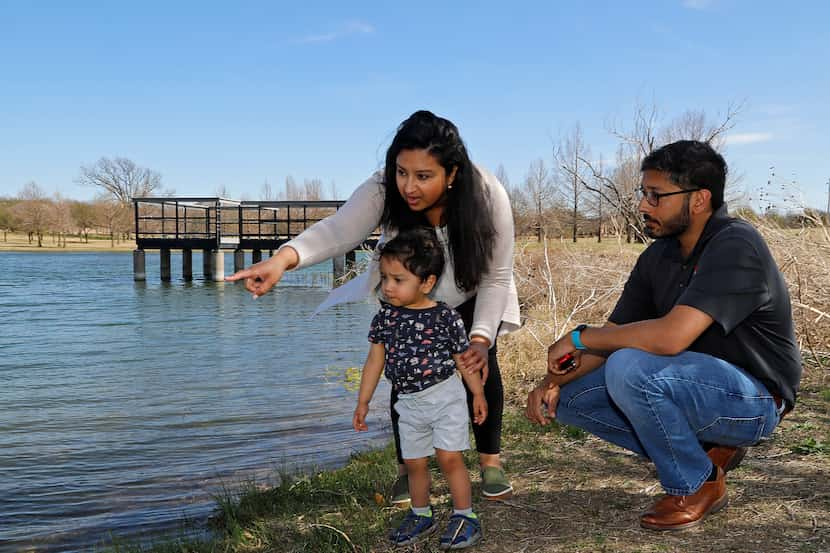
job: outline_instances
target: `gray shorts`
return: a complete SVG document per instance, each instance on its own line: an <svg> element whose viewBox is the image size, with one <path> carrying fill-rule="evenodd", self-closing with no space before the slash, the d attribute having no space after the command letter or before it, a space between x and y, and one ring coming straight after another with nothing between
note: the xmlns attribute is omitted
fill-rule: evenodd
<svg viewBox="0 0 830 553"><path fill-rule="evenodd" d="M404 459L413 459L427 457L434 454L436 448L448 451L462 451L470 449L469 432L469 420L465 386L457 373L451 377L422 391L410 394L400 394L394 408L400 416L399 423L401 452Z"/></svg>

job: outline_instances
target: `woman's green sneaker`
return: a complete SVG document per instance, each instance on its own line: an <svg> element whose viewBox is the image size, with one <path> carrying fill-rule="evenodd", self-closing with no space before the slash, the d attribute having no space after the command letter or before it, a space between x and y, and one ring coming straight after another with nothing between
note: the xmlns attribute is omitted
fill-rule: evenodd
<svg viewBox="0 0 830 553"><path fill-rule="evenodd" d="M404 474L405 475L399 475L392 486L391 499L392 504L400 508L408 508L411 498L410 499L408 475Z"/></svg>
<svg viewBox="0 0 830 553"><path fill-rule="evenodd" d="M503 469L499 467L485 467L481 474L481 491L483 496L487 499L495 500L498 499L506 499L512 496L513 488L507 479Z"/></svg>

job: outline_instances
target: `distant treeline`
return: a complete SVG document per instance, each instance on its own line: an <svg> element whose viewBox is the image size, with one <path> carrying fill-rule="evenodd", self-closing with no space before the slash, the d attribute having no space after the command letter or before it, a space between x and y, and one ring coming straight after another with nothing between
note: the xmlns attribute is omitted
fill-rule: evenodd
<svg viewBox="0 0 830 553"><path fill-rule="evenodd" d="M89 201L81 201L42 195L35 185L31 184L26 187L27 197L6 199L0 198L0 229L4 242L8 232L27 233L30 243L41 246L45 235L52 235L59 244L65 244L66 238L73 236L87 242L92 238L108 238L114 246L115 242L131 240L134 227L134 213L131 204L105 198ZM560 205L545 206L541 213L526 209L521 203L514 201L513 208L517 235L537 237L540 223L545 237L557 239L572 239L574 214L570 208ZM607 213L601 221L596 213L577 211L576 218L577 237L625 237L630 241L642 241L639 232L626 232L626 220L618 213ZM760 214L745 207L732 212L750 219L761 219L785 228L800 228L809 225L824 214L807 210L797 213L781 213L771 208Z"/></svg>
<svg viewBox="0 0 830 553"><path fill-rule="evenodd" d="M641 183L640 166L645 156L657 147L681 139L705 141L719 151L725 149L728 133L734 128L742 106L730 104L723 116L713 121L703 111L688 111L663 124L657 106L637 105L628 125L609 124L607 130L616 143L616 154L612 160L593 155L578 122L552 146L550 158L533 160L522 180L514 184L501 164L496 170L496 176L505 186L510 197L518 235L573 239L588 236L618 236L630 241L646 241L636 192ZM102 158L92 165L81 167L77 183L96 188L101 193L94 201L85 202L46 196L35 182L26 184L16 199L0 199L0 230L28 232L31 241L41 241L44 233L88 237L91 232L106 234L114 242L120 238L128 239L134 227L131 199L138 196L173 195L171 190L162 191L161 174L138 165L126 158ZM727 183L726 198L733 212L740 211L773 222L782 227L799 227L826 220L828 214L799 204L797 182L782 182L771 167L768 182L753 188L752 196L739 191L740 178L731 178ZM326 192L321 179L305 179L301 185L289 175L282 191L276 192L267 181L260 188L260 200L301 200L338 199L334 182ZM230 197L227 188L220 186L215 189L215 196ZM757 206L757 212L745 206Z"/></svg>
<svg viewBox="0 0 830 553"><path fill-rule="evenodd" d="M88 242L90 237L108 237L114 246L116 241L129 239L133 227L131 211L119 202L103 199L87 202L61 198L33 197L34 198L0 199L0 229L3 233L3 240L6 241L8 232L19 232L28 234L30 242L42 246L44 234L56 237L58 243L64 245L68 236L76 236Z"/></svg>
<svg viewBox="0 0 830 553"><path fill-rule="evenodd" d="M91 236L107 236L113 245L119 241L130 240L135 227L132 199L136 197L156 196L172 196L174 191L162 189L161 175L155 171L139 166L130 159L120 157L112 159L102 158L90 166L82 166L76 183L97 189L98 195L93 201L81 201L65 198L60 195L48 196L36 182L27 182L15 198L0 198L0 231L5 242L8 232L22 232L28 235L30 243L42 246L44 234L54 236L57 242L65 247L67 236L76 236L87 242ZM304 179L303 184L298 184L293 177L287 176L283 191L275 191L267 181L261 186L261 200L314 200L327 199L322 179ZM231 195L223 185L214 190L213 196L227 197ZM332 182L329 189L330 199L335 199L336 187Z"/></svg>

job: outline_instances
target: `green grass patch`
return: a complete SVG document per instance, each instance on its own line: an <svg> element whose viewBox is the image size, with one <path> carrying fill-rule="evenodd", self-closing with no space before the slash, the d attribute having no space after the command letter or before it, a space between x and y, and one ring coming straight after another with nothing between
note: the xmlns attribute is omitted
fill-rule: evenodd
<svg viewBox="0 0 830 553"><path fill-rule="evenodd" d="M286 551L342 551L353 548L368 549L386 532L389 524L390 512L383 504L396 472L394 449L390 446L383 450L357 455L342 469L301 476L284 475L279 486L265 489L249 486L240 490L238 495L227 494L217 500L219 507L214 523L232 550L240 546Z"/></svg>
<svg viewBox="0 0 830 553"><path fill-rule="evenodd" d="M330 553L348 551L372 551L385 542L389 531L405 513L388 505L388 493L396 476L397 466L394 449L391 444L382 450L355 455L346 466L340 469L309 474L282 474L278 486L266 487L254 482L243 483L235 488L226 488L216 498L216 512L209 523L215 532L214 540L198 541L174 540L147 546L115 544L111 550L127 553L162 553L185 552L204 553L238 551L272 551ZM522 412L506 410L502 435L515 446L506 446L520 458L514 458L515 463L522 466L524 458L538 462L546 446L538 437L543 434L573 438L583 435L555 421L543 428L526 420ZM436 463L432 462L433 492L446 488ZM475 471L478 462L477 455L471 451L465 454L466 465ZM526 490L527 497L532 498L535 492Z"/></svg>
<svg viewBox="0 0 830 553"><path fill-rule="evenodd" d="M816 439L812 437L809 437L794 445L790 445L790 450L795 453L804 455L815 454L830 454L830 444Z"/></svg>

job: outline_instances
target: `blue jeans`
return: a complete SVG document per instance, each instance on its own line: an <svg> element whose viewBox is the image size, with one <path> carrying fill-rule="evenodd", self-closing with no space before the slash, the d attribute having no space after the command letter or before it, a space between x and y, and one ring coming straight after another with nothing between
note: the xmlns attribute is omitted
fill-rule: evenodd
<svg viewBox="0 0 830 553"><path fill-rule="evenodd" d="M556 414L560 422L581 428L617 445L649 458L654 462L663 488L669 495L691 495L701 487L711 472L712 464L700 443L707 442L731 446L746 446L770 435L780 420L774 398L759 381L745 371L725 361L706 354L687 351L673 356L661 356L634 349L621 349L610 355L605 364L588 374L562 387Z"/></svg>

